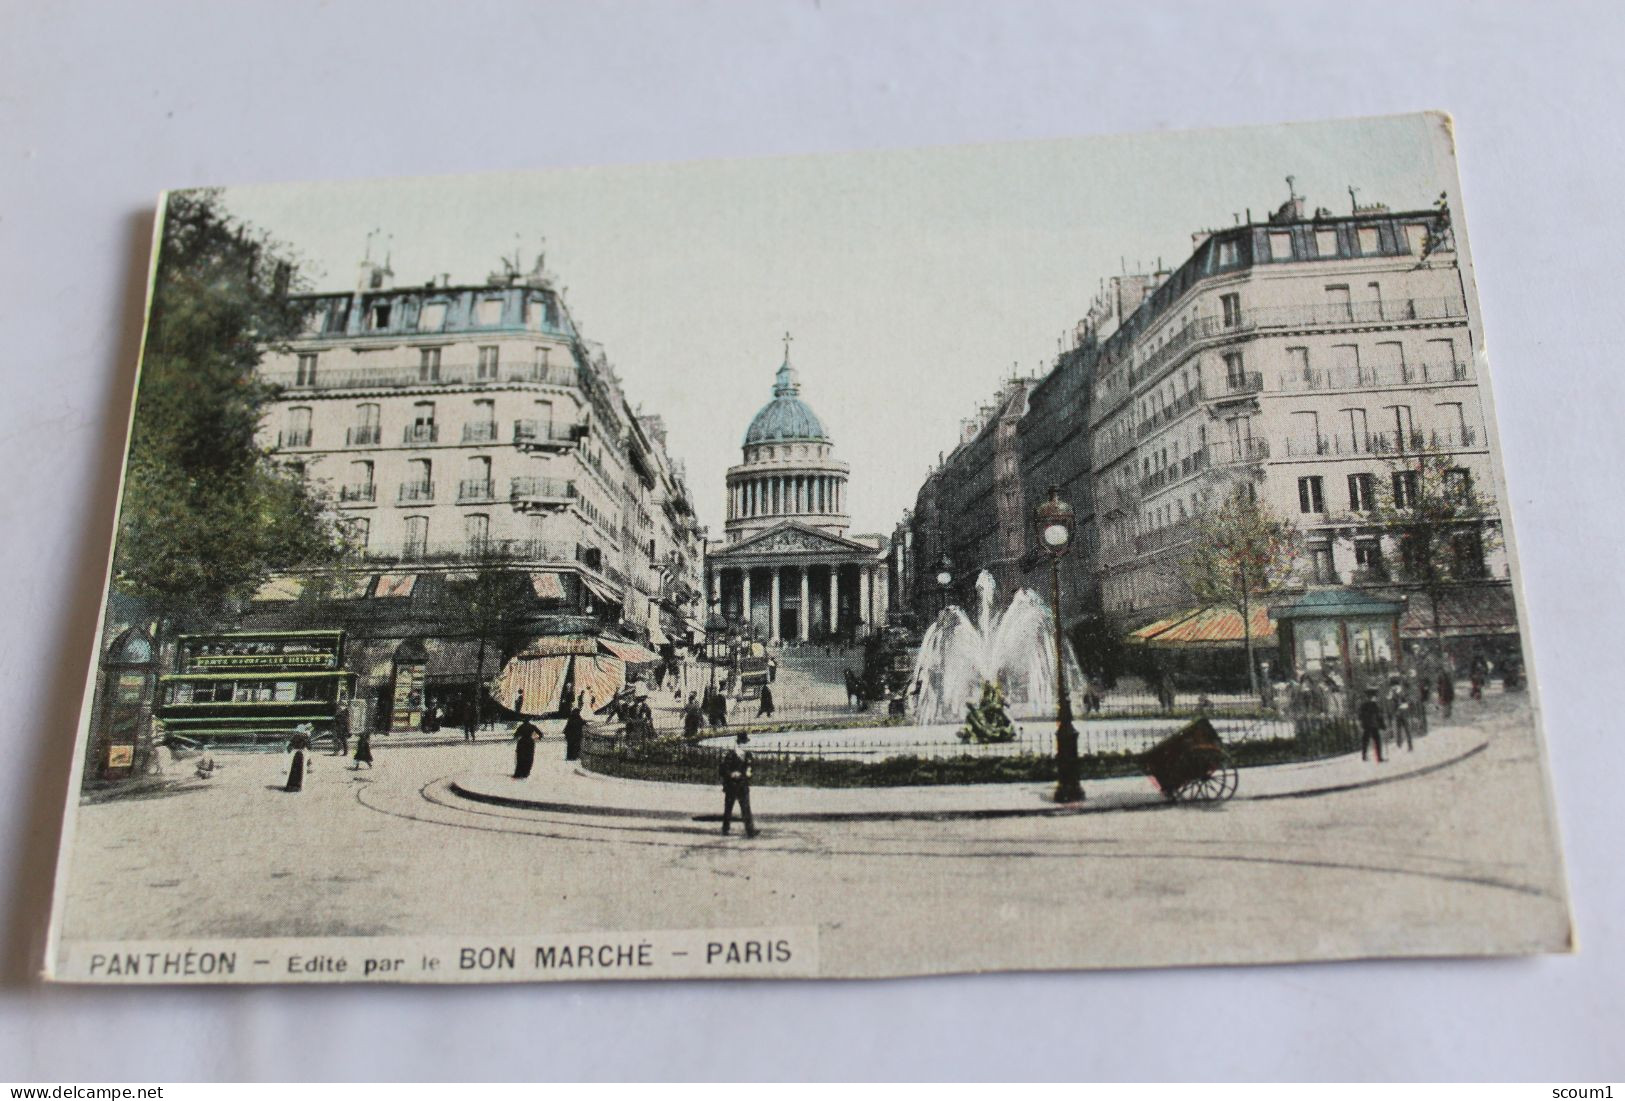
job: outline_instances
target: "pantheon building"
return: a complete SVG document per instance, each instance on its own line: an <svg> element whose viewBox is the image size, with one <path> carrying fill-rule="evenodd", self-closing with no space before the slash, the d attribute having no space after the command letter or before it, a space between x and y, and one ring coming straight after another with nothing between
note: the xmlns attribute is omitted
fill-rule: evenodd
<svg viewBox="0 0 1625 1101"><path fill-rule="evenodd" d="M849 467L835 457L833 442L819 417L801 397L800 381L787 353L776 375L771 398L752 419L742 444L742 462L727 470L725 542L712 544L707 562L712 608L731 620L749 624L758 639L815 641L832 636L857 637L884 623L886 605L885 539L875 535L848 536L847 487Z"/></svg>

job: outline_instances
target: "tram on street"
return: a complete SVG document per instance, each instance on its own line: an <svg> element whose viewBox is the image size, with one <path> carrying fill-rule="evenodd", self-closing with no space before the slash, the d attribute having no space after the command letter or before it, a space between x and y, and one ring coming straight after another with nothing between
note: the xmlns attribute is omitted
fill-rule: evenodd
<svg viewBox="0 0 1625 1101"><path fill-rule="evenodd" d="M157 714L164 740L174 749L200 748L281 749L302 723L312 725L317 741L330 739L339 713L349 706L357 675L343 668L344 633L338 630L251 632L180 636L174 673L159 677Z"/></svg>

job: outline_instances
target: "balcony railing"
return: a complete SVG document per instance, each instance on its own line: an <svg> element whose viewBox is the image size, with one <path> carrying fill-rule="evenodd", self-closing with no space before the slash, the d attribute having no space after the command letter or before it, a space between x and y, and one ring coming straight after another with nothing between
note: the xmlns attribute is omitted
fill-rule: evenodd
<svg viewBox="0 0 1625 1101"><path fill-rule="evenodd" d="M373 502L376 498L376 485L372 483L347 485L340 488L339 498L341 502Z"/></svg>
<svg viewBox="0 0 1625 1101"><path fill-rule="evenodd" d="M1215 466L1260 462L1269 458L1270 450L1267 439L1260 437L1249 437L1236 441L1221 441L1209 444L1205 450L1205 464Z"/></svg>
<svg viewBox="0 0 1625 1101"><path fill-rule="evenodd" d="M1241 311L1230 318L1211 316L1196 318L1172 334L1157 350L1146 357L1131 373L1131 386L1138 386L1175 360L1198 341L1271 328L1306 328L1352 324L1458 319L1466 316L1465 300L1459 298L1373 300L1354 302L1257 307Z"/></svg>
<svg viewBox="0 0 1625 1101"><path fill-rule="evenodd" d="M461 501L487 501L494 500L494 483L489 479L470 479L459 481L458 498Z"/></svg>
<svg viewBox="0 0 1625 1101"><path fill-rule="evenodd" d="M1391 582L1391 571L1384 565L1357 567L1350 576L1350 585L1364 585L1387 584Z"/></svg>
<svg viewBox="0 0 1625 1101"><path fill-rule="evenodd" d="M497 424L493 421L488 422L473 422L465 423L462 428L462 443L494 442L497 438Z"/></svg>
<svg viewBox="0 0 1625 1101"><path fill-rule="evenodd" d="M1194 518L1187 518L1149 532L1142 533L1134 537L1134 548L1137 553L1144 554L1190 540L1196 536L1199 522Z"/></svg>
<svg viewBox="0 0 1625 1101"><path fill-rule="evenodd" d="M349 370L322 370L316 379L301 378L295 369L261 372L261 378L269 384L290 390L307 391L476 385L485 386L501 383L523 383L573 387L579 384L576 366L507 366L495 371L488 367L482 369L477 362L455 364L443 364L437 368L423 368L418 365L360 368Z"/></svg>
<svg viewBox="0 0 1625 1101"><path fill-rule="evenodd" d="M1278 380L1278 388L1283 391L1353 390L1405 385L1425 385L1470 381L1473 377L1471 364L1464 362L1374 365L1355 368L1328 368L1296 373L1283 373Z"/></svg>
<svg viewBox="0 0 1625 1101"><path fill-rule="evenodd" d="M311 446L312 436L312 429L303 429L287 430L278 434L278 446L280 448L307 448Z"/></svg>
<svg viewBox="0 0 1625 1101"><path fill-rule="evenodd" d="M580 438L580 426L572 424L558 424L554 422L525 419L514 421L513 441L516 446L556 449L561 449L574 445Z"/></svg>
<svg viewBox="0 0 1625 1101"><path fill-rule="evenodd" d="M372 424L350 427L346 433L346 440L347 446L371 446L379 444L381 436L379 425Z"/></svg>
<svg viewBox="0 0 1625 1101"><path fill-rule="evenodd" d="M1454 430L1414 431L1407 433L1390 432L1370 434L1367 438L1369 453L1380 455L1449 451L1479 446L1477 431L1473 427Z"/></svg>
<svg viewBox="0 0 1625 1101"><path fill-rule="evenodd" d="M510 500L516 504L555 505L566 505L577 496L575 483L571 481L530 476L522 476L511 479Z"/></svg>
<svg viewBox="0 0 1625 1101"><path fill-rule="evenodd" d="M434 497L434 489L432 481L423 483L402 483L399 488L398 502L432 501Z"/></svg>
<svg viewBox="0 0 1625 1101"><path fill-rule="evenodd" d="M438 424L432 422L414 424L406 426L403 436L403 442L407 444L430 444L438 441Z"/></svg>
<svg viewBox="0 0 1625 1101"><path fill-rule="evenodd" d="M1237 374L1227 374L1223 382L1223 390L1226 395L1247 395L1259 393L1263 388L1263 376L1261 372L1244 372Z"/></svg>

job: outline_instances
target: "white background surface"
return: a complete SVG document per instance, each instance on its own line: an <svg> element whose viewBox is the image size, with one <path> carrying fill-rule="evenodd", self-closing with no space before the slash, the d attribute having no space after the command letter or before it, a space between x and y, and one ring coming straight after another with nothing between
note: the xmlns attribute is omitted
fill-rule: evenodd
<svg viewBox="0 0 1625 1101"><path fill-rule="evenodd" d="M1607 5L1426 4L703 3L149 3L5 3L0 31L0 605L1 760L0 881L6 885L0 994L0 1079L54 1081L228 1078L654 1077L1511 1078L1579 1082L1621 1075L1625 993L1619 844L1625 761L1610 713L1619 701L1621 376L1618 372L1622 11ZM153 196L166 187L887 148L1424 110L1455 112L1463 179L1582 953L1572 958L974 977L849 984L520 986L459 989L47 989L33 983L83 671L89 659L136 347Z"/></svg>

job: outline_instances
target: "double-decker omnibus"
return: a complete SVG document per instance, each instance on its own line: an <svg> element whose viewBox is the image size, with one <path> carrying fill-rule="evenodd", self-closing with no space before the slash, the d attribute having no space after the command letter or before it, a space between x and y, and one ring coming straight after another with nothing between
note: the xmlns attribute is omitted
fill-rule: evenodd
<svg viewBox="0 0 1625 1101"><path fill-rule="evenodd" d="M160 677L157 716L171 745L280 749L300 724L311 723L320 739L330 737L338 713L349 705L357 675L342 669L344 637L342 630L255 632L180 636L174 673Z"/></svg>

